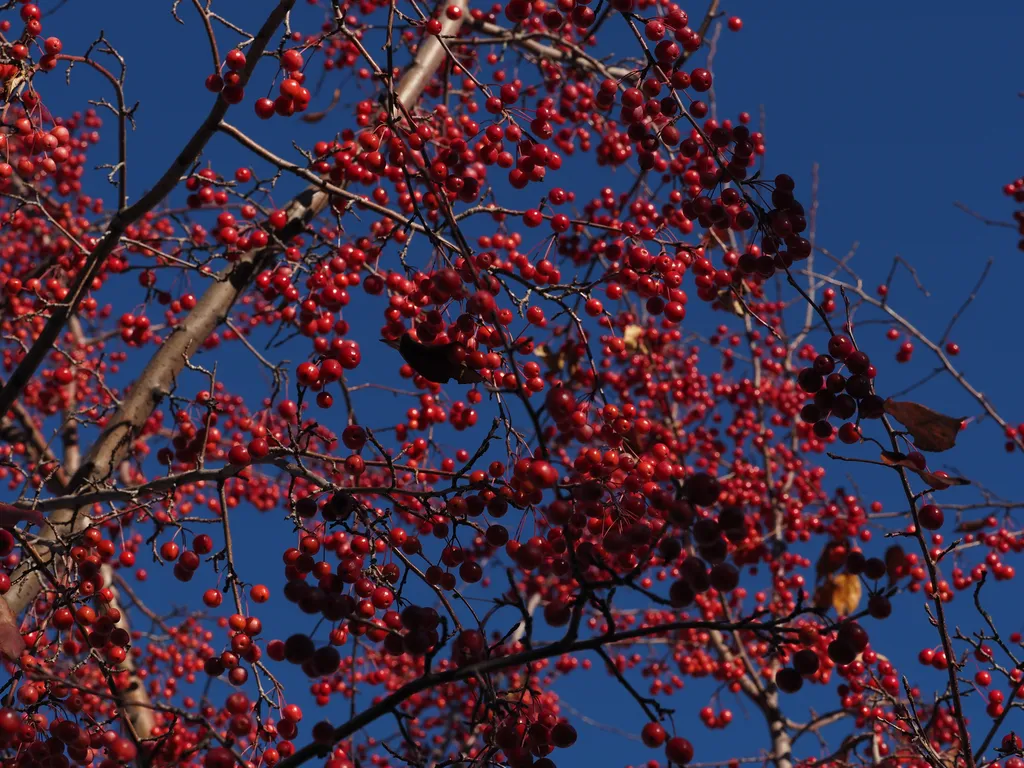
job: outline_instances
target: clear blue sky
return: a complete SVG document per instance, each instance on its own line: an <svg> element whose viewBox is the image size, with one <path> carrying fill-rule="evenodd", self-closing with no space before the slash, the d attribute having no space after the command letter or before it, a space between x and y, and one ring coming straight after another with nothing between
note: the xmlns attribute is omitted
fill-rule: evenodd
<svg viewBox="0 0 1024 768"><path fill-rule="evenodd" d="M981 297L962 320L952 338L963 346L957 363L1011 421L1024 420L1019 396L1021 371L1015 336L1024 265L1012 230L986 227L953 207L957 200L990 217L1008 220L1012 206L1000 187L1023 171L1020 37L1024 24L1024 4L1005 0L972 6L953 2L868 2L852 3L739 0L722 4L724 12L744 18L742 33L723 31L714 65L720 116L764 108L768 149L766 173L789 172L806 191L815 162L820 168L818 242L838 254L859 243L855 266L870 287L883 281L897 253L915 265L931 296L926 299L903 273L895 283L892 304L929 334L939 335L990 257L997 260ZM130 136L131 194L135 199L159 174L205 114L211 99L202 87L210 58L192 8L182 3L183 27L173 23L167 1L69 0L45 27L63 38L66 52L79 53L101 28L128 61L127 97L141 102L135 132ZM713 688L690 682L674 702L682 732L696 744L698 761L755 754L767 744L763 724L750 707L725 695L721 703L733 709L736 718L727 731L707 733L695 716ZM1013 499L1022 496L1014 479L1021 457L1005 455L994 424L972 425L948 460L956 470ZM638 732L643 716L614 684L593 674L563 685L564 701L597 720ZM631 741L577 721L581 742L560 760L563 765L615 766L661 756ZM896 345L883 339L880 327L870 348L884 370L885 384L896 391L929 371L934 362L919 348L910 367L894 364ZM917 598L904 604L914 611L897 625L878 628L877 642L893 660L912 659L921 645L905 627L925 627ZM93 74L77 68L70 89L60 87L61 74L51 74L44 94L52 106L82 107L100 88ZM976 415L981 410L945 381L923 388L917 397L949 413ZM250 29L262 18L270 2L220 2L214 7ZM289 145L277 131L288 129L301 142L314 135L310 127L276 120L251 130L280 149ZM891 478L858 472L861 488L893 509L898 502ZM835 705L834 689L794 696L792 716L801 719L809 705L823 710ZM210 146L217 170L228 175L242 159L235 147L217 139ZM261 533L256 525L242 528L239 550L256 555ZM380 367L367 369L366 376L393 376L393 359L371 350ZM610 50L632 39L610 25L601 42ZM588 165L576 188L594 188L604 183L596 168ZM252 125L250 98L238 108L239 121ZM262 567L257 557L250 557L241 569ZM700 17L704 7L686 6L692 17ZM339 108L329 119L341 121L346 113ZM831 469L838 483L845 472ZM368 333L376 335L376 316Z"/></svg>

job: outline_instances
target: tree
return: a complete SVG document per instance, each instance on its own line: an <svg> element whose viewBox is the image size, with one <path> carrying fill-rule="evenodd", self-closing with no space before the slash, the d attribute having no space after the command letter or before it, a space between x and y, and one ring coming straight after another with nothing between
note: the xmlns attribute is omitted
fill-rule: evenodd
<svg viewBox="0 0 1024 768"><path fill-rule="evenodd" d="M545 768L572 763L578 732L558 695L564 680L596 663L611 695L640 712L635 762L684 765L696 760L691 726L672 717L680 686L708 676L720 687L700 714L708 729L728 726L734 699L766 726L758 760L782 768L855 765L1022 768L1021 742L1009 723L1024 677L1020 634L1003 634L983 584L1014 578L1009 556L1024 548L1008 503L940 467L968 422L939 402L919 402L889 386L870 328L882 320L906 364L916 344L994 425L1008 452L1024 449L1024 436L957 367L952 331L982 283L935 341L892 306L892 274L876 292L814 241L815 190L764 169L765 137L748 115L716 118L711 61L721 31L743 27L714 3L697 19L673 4L510 1L487 9L449 0L432 9L416 3L275 3L252 31L195 0L213 64L205 83L210 110L149 190L131 200L129 134L135 115L125 77L130 65L102 34L88 50L70 53L35 3L7 3L0 54L5 93L1 195L3 365L0 430L10 502L0 505L0 644L9 678L1 690L0 753L5 765L501 766ZM933 624L919 660L943 675L918 681L872 640L892 615L926 611ZM58 75L92 69L106 90L88 111L59 116L47 106ZM845 481L847 472L867 483L890 483L905 496L902 509L887 512ZM594 191L565 171L583 161L608 184ZM839 697L839 707L808 714L808 689ZM248 160L229 170L210 149L227 141ZM949 620L953 597L973 602L970 628ZM739 743L730 766L758 750ZM1024 181L1004 188L1019 204Z"/></svg>

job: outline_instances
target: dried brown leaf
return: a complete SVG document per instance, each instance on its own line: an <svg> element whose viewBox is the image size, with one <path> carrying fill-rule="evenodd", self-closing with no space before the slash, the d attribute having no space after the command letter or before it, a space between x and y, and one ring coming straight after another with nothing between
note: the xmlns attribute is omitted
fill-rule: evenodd
<svg viewBox="0 0 1024 768"><path fill-rule="evenodd" d="M987 521L983 519L964 521L957 525L955 529L956 532L967 533L974 533L987 527Z"/></svg>
<svg viewBox="0 0 1024 768"><path fill-rule="evenodd" d="M827 581L817 587L814 594L813 600L815 608L822 610L826 610L833 605L833 596L835 589L835 585L831 581Z"/></svg>
<svg viewBox="0 0 1024 768"><path fill-rule="evenodd" d="M539 358L546 366L549 372L556 373L561 371L562 356L556 353L552 353L544 344L537 344L534 350L534 355Z"/></svg>
<svg viewBox="0 0 1024 768"><path fill-rule="evenodd" d="M0 596L0 653L12 660L18 660L26 645L18 626L17 618L4 597Z"/></svg>
<svg viewBox="0 0 1024 768"><path fill-rule="evenodd" d="M636 455L642 455L646 450L645 446L649 445L651 441L647 435L637 430L635 426L622 435L623 445Z"/></svg>
<svg viewBox="0 0 1024 768"><path fill-rule="evenodd" d="M903 549L899 544L894 544L886 550L884 558L890 586L896 582L903 574L901 570L905 562L906 557Z"/></svg>
<svg viewBox="0 0 1024 768"><path fill-rule="evenodd" d="M816 577L819 582L830 574L835 572L842 568L846 560L846 554L849 550L849 540L842 541L829 541L823 548L816 563Z"/></svg>
<svg viewBox="0 0 1024 768"><path fill-rule="evenodd" d="M316 123L322 120L336 107L340 100L341 94L341 89L335 89L330 104L323 110L316 112L312 112L303 114L300 119L304 122L309 123Z"/></svg>
<svg viewBox="0 0 1024 768"><path fill-rule="evenodd" d="M645 333L645 329L641 325L632 324L625 327L623 331L623 338L627 350L632 351L641 350L647 352L646 346L643 342L643 337Z"/></svg>
<svg viewBox="0 0 1024 768"><path fill-rule="evenodd" d="M744 317L747 313L742 303L731 288L725 288L719 293L717 298L719 303L723 309L739 317Z"/></svg>
<svg viewBox="0 0 1024 768"><path fill-rule="evenodd" d="M902 453L891 451L881 451L881 457L883 462L889 465L902 467L915 473L934 490L945 490L951 487L965 485L969 485L970 481L965 478L949 475L944 472L932 472L919 468L916 463Z"/></svg>
<svg viewBox="0 0 1024 768"><path fill-rule="evenodd" d="M0 502L0 527L5 528L13 527L23 521L28 521L34 524L42 524L44 517L40 510L17 507L6 503Z"/></svg>
<svg viewBox="0 0 1024 768"><path fill-rule="evenodd" d="M965 478L955 476L951 476L946 473L918 472L919 477L935 491L944 490L956 486L969 485L970 481Z"/></svg>
<svg viewBox="0 0 1024 768"><path fill-rule="evenodd" d="M832 604L839 616L848 616L854 613L860 602L862 595L862 586L858 575L841 573L830 577L833 585Z"/></svg>
<svg viewBox="0 0 1024 768"><path fill-rule="evenodd" d="M467 366L460 366L452 378L459 383L466 385L480 383L485 380L480 373Z"/></svg>
<svg viewBox="0 0 1024 768"><path fill-rule="evenodd" d="M5 101L10 101L12 96L16 93L21 85L28 81L28 77L20 70L4 83L4 95Z"/></svg>
<svg viewBox="0 0 1024 768"><path fill-rule="evenodd" d="M885 412L901 423L912 436L915 447L922 451L937 452L946 451L953 447L965 417L957 418L946 416L919 404L911 402L898 402L889 398L884 403Z"/></svg>
<svg viewBox="0 0 1024 768"><path fill-rule="evenodd" d="M555 353L545 345L539 344L534 349L534 355L541 359L550 373L561 373L565 371L570 378L575 374L579 366L578 356L574 354L574 347L571 343L563 346Z"/></svg>
<svg viewBox="0 0 1024 768"><path fill-rule="evenodd" d="M462 384L471 384L483 382L483 378L479 372L471 368L466 361L468 356L466 349L456 341L445 344L424 344L413 338L411 334L407 332L396 342L381 338L382 342L398 350L405 362L417 373L429 381L442 384L452 380Z"/></svg>

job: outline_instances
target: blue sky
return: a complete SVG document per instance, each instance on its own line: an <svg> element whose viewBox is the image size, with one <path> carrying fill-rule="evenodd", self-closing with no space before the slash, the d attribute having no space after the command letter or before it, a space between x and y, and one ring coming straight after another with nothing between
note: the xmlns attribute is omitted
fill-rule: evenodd
<svg viewBox="0 0 1024 768"><path fill-rule="evenodd" d="M1013 424L1022 420L1016 312L1024 271L1013 231L985 226L953 207L957 200L991 218L1008 220L1012 207L1000 188L1024 169L1020 138L1024 106L1019 56L1024 7L1020 2L988 2L975 9L953 2L723 2L724 13L744 18L741 33L722 32L714 64L719 116L764 110L767 139L766 174L788 172L806 193L814 163L819 165L818 242L838 255L859 244L853 265L870 289L884 281L896 254L914 264L929 295L922 295L904 272L895 280L891 304L927 333L938 337L990 258L996 260L981 295L950 336L964 349L955 362ZM61 35L67 52L81 52L101 28L128 62L127 98L141 103L129 142L131 198L136 200L203 118L211 99L201 84L211 65L200 28L189 4L181 4L182 27L173 22L166 2L123 3L111 0L71 0L46 22L45 32ZM690 682L674 702L680 731L697 745L697 761L752 755L767 744L763 725L749 707L726 694L721 701L736 714L730 729L707 733L695 713L708 702L712 687ZM998 428L985 422L970 427L948 461L957 471L1012 499L1022 497L1014 480L1021 456L1004 454ZM572 679L560 690L566 702L596 720L638 733L644 718L625 693L596 673ZM576 720L582 739L562 760L567 764L625 765L660 756L620 736ZM897 390L926 374L935 364L920 347L911 366L898 366L893 359L897 345L883 339L884 325L870 331L872 356L891 390ZM919 600L911 598L904 621L877 626L876 644L895 660L912 660L923 643L905 628L926 628ZM276 120L256 125L248 98L230 117L283 153L291 140L308 141L324 129ZM82 107L103 88L94 74L78 67L67 89L58 73L50 74L43 93L56 112ZM981 410L946 379L922 388L915 397L953 415L977 415ZM894 510L899 502L893 477L857 472L862 488ZM231 1L214 5L227 16L252 29L270 3ZM260 526L244 526L240 534L241 568L259 569ZM364 346L366 378L394 376L393 352ZM227 176L243 159L235 145L217 138L209 146L217 170ZM835 704L834 689L792 696L793 716L799 719L810 705L822 710ZM573 185L591 190L606 183L600 169L583 163L574 169ZM602 46L610 51L633 41L621 26L602 31ZM959 598L952 614L970 619ZM941 685L937 672L922 673L930 684ZM703 14L703 7L690 7L691 18ZM375 316L367 333L375 336L378 320ZM341 107L328 119L344 119Z"/></svg>

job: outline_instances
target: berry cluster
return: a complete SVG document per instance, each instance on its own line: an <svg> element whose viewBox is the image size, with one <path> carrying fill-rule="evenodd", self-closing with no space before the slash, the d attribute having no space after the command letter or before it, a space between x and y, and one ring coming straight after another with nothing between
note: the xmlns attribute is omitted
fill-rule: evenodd
<svg viewBox="0 0 1024 768"><path fill-rule="evenodd" d="M951 449L963 421L882 397L869 326L854 324L839 289L879 312L903 365L930 351L1001 425L1008 449L1024 448L1024 426L1012 427L950 363L961 347L945 338L934 345L887 308L895 298L888 282L872 294L810 269L809 215L789 174L761 177L768 144L747 113L716 117L712 89L723 88L704 55L714 23L738 33L744 22L647 0L420 6L371 0L321 8L280 0L253 34L197 3L215 65L204 81L212 109L154 189L132 203L121 136L130 124L123 79L89 52L70 56L57 37L42 39L43 11L17 1L0 21L0 74L8 96L0 139L0 329L4 340L0 472L12 499L0 511L0 649L12 678L0 712L0 761L6 766L295 766L315 757L331 768L468 763L550 768L585 759L560 684L597 666L631 711L617 726L635 731L647 766L693 762L696 728L729 729L736 705L766 719L777 765L840 766L796 750L801 688L827 685L851 740L885 768L935 766L939 756L976 768L962 697L969 680L985 696L983 731L1002 749L990 768L1023 768L1020 741L1000 730L1022 683L1020 671L974 635L950 636L944 605L987 580L1010 581L1024 538L1012 521L1013 504L940 502L936 495L964 482L929 466L924 453ZM938 626L917 661L943 674L937 700L879 648L877 622L926 599ZM44 100L54 68L88 65L114 93L110 111L52 115ZM905 494L890 512L872 481L853 494L824 454L845 450ZM244 164L227 163L206 146L216 132L251 155ZM697 723L673 714L681 689L698 701ZM95 187L87 168L110 152L110 176ZM621 61L610 65L598 37L622 40ZM349 712L335 724L303 711ZM322 83L339 93L320 110Z"/></svg>

